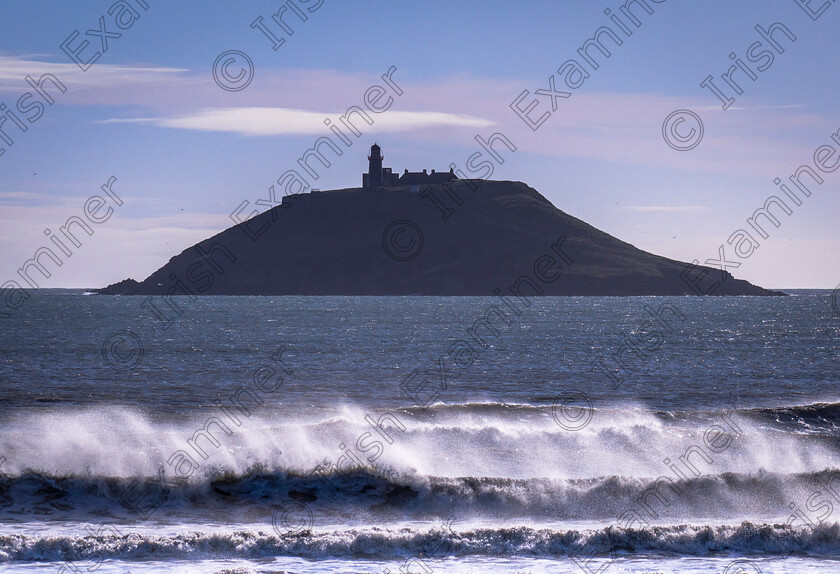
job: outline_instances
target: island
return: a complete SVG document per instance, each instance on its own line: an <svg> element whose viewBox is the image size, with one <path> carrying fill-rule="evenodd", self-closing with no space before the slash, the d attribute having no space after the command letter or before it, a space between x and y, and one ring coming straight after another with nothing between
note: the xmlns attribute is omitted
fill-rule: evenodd
<svg viewBox="0 0 840 574"><path fill-rule="evenodd" d="M719 269L684 263L642 251L558 209L534 189L521 182L463 179L451 171L409 172L399 175L382 166L381 149L375 145L371 150L369 171L362 178L363 187L285 195L280 204L181 252L143 281L127 279L96 291L105 295L312 295L537 296L746 295L784 295L738 279Z"/></svg>

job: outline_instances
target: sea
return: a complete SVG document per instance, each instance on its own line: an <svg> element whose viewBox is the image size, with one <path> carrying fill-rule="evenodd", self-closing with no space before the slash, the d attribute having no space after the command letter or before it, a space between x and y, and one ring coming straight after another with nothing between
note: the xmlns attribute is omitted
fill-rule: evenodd
<svg viewBox="0 0 840 574"><path fill-rule="evenodd" d="M788 291L787 297L187 297L97 296L82 290L37 290L0 324L0 571L18 573L413 573L670 573L774 574L840 572L840 314L836 293L826 290Z"/></svg>

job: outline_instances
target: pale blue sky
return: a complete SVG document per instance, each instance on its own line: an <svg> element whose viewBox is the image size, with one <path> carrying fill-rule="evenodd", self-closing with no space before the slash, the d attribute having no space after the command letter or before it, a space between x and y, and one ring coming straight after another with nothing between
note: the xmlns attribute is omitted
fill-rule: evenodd
<svg viewBox="0 0 840 574"><path fill-rule="evenodd" d="M561 209L643 249L680 260L717 258L719 246L777 191L773 178L790 176L840 129L836 66L840 48L840 8L824 0L648 1L652 16L633 5L641 26L621 16L631 33L619 47L605 40L612 53L569 98L557 100L557 110L536 132L528 128L508 106L522 92L549 88L549 78L567 60L603 25L620 32L604 10L620 15L625 0L571 1L448 0L372 2L327 0L303 22L286 14L293 36L274 26L269 17L284 4L278 1L213 2L145 0L127 0L141 16L129 29L119 31L108 11L114 0L6 1L0 23L0 103L12 108L30 88L24 78L52 72L67 88L65 93L49 89L55 101L23 134L9 118L1 129L15 141L0 158L0 281L19 280L17 269L41 247L50 245L43 229L57 230L70 216L81 216L84 204L112 175L122 204L41 287L98 287L130 276L141 280L184 248L231 225L229 215L245 199L254 204L319 136L331 134L322 121L363 102L364 91L395 65L393 79L404 93L314 184L321 189L359 186L369 146L377 140L394 170L459 167L479 148L473 138L501 131L517 145L491 178L526 181ZM823 173L825 183L781 222L733 274L770 288L833 288L840 280L840 234L837 223L839 174ZM245 51L256 66L252 83L240 92L223 91L212 81L212 63L225 50ZM692 151L674 151L663 142L662 123L672 111L692 109L705 123L704 139ZM101 47L99 37L84 35L104 17L107 31L122 33L84 73L59 48L75 29L90 42L85 58ZM728 110L700 82L710 74L721 87L731 51L755 72L755 82L739 70L734 77L745 91ZM782 22L798 39L773 34L785 53L747 63L748 48L762 38L754 26ZM249 26L260 15L287 42L275 51L267 37ZM539 96L534 118L550 108L550 99ZM815 12L824 4L829 7L814 21L800 4Z"/></svg>

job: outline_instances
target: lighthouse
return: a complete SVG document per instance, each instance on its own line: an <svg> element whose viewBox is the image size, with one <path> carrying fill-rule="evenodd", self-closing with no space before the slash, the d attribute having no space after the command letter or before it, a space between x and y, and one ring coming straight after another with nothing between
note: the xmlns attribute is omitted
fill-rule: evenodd
<svg viewBox="0 0 840 574"><path fill-rule="evenodd" d="M365 187L380 187L383 185L382 176L382 163L384 158L381 154L381 148L375 142L371 149L369 157L368 185Z"/></svg>

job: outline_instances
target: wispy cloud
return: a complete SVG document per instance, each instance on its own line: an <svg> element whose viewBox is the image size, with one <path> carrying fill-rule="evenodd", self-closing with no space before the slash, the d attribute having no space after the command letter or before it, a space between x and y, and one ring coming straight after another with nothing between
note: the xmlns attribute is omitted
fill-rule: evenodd
<svg viewBox="0 0 840 574"><path fill-rule="evenodd" d="M27 191L9 191L7 192L0 192L0 203L7 201L27 200L44 199L48 199L48 195Z"/></svg>
<svg viewBox="0 0 840 574"><path fill-rule="evenodd" d="M806 104L788 104L786 105L769 105L737 106L732 106L727 109L727 111L767 111L795 109L804 109L812 107ZM713 110L717 111L721 107L717 106L708 106L703 109Z"/></svg>
<svg viewBox="0 0 840 574"><path fill-rule="evenodd" d="M0 192L0 206L4 207L3 217L7 215L10 209L17 207L27 207L40 210L47 206L72 206L79 205L79 200L83 204L86 198L62 196L55 193L50 193L35 191L10 191ZM0 223L5 218L0 216Z"/></svg>
<svg viewBox="0 0 840 574"><path fill-rule="evenodd" d="M622 206L623 209L636 212L694 212L709 211L708 207L696 205L678 206L657 206Z"/></svg>
<svg viewBox="0 0 840 574"><path fill-rule="evenodd" d="M121 119L117 118L104 120L100 123L148 123L164 128L235 133L248 136L258 136L300 134L324 134L324 119L343 113L339 112L319 112L297 109L273 107L244 107L240 108L221 108L207 109L191 114L174 117ZM388 132L407 131L431 127L467 127L480 128L495 125L493 121L469 115L427 111L402 111L392 110L383 115L370 114L373 124L369 129L374 132ZM360 117L354 116L353 121L358 124L366 123Z"/></svg>
<svg viewBox="0 0 840 574"><path fill-rule="evenodd" d="M23 56L0 56L0 91L19 91L23 88L28 89L25 80L26 75L37 79L48 73L54 75L67 87L112 87L130 84L156 82L166 78L172 78L176 75L190 71L186 69L155 66L155 67L114 65L95 63L95 73L85 73L75 64L70 62L66 63L50 62Z"/></svg>

